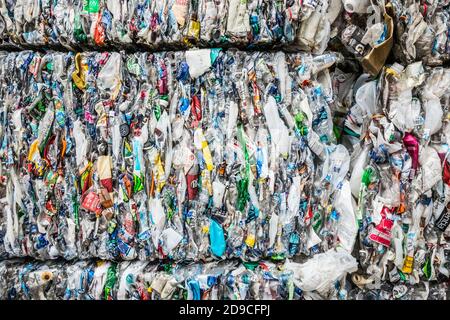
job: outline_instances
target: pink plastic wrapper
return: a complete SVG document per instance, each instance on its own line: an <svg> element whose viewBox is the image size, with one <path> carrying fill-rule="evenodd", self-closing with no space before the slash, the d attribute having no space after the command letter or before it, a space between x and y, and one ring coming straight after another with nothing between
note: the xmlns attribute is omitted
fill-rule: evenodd
<svg viewBox="0 0 450 320"><path fill-rule="evenodd" d="M419 164L419 144L416 137L409 133L405 133L405 135L403 139L403 142L406 147L408 152L412 159L412 164L411 177L414 177L416 171L417 171Z"/></svg>

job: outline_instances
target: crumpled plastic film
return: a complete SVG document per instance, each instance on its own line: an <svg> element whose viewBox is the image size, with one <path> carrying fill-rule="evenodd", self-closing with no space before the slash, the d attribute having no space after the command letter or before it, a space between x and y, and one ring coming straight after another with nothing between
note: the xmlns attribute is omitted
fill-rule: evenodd
<svg viewBox="0 0 450 320"><path fill-rule="evenodd" d="M342 58L339 54L328 52L322 55L271 53L210 49L194 51L132 54L87 52L74 54L53 52L45 54L28 51L2 54L3 105L2 168L5 179L5 200L1 224L3 254L8 257L33 257L41 260L98 258L108 260L151 260L167 258L177 261L190 261L237 258L253 262L267 257L274 260L326 251L340 243L351 252L356 232L353 207L344 203L351 195L345 177L349 168L348 152L344 146L336 144L331 111L333 100L329 68ZM337 222L333 202L344 211L345 218ZM318 233L329 234L323 243ZM320 170L316 161L324 161ZM336 229L343 231L337 239Z"/></svg>
<svg viewBox="0 0 450 320"><path fill-rule="evenodd" d="M302 49L322 53L329 39L329 12L333 10L328 1L310 0L306 1L294 0L289 1L241 0L218 1L214 0L162 0L154 1L142 0L138 1L94 0L63 0L53 1L1 0L0 5L0 34L3 46L11 47L27 47L53 46L69 48L115 47L115 46L132 48L142 46L155 49L174 48L182 49L193 46L209 46L228 45L245 47L263 45L277 46L299 44Z"/></svg>

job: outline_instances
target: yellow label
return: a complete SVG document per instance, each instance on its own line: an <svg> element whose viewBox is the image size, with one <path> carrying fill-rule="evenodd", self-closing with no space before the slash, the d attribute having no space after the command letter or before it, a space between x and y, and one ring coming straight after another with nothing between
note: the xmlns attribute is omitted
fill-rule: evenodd
<svg viewBox="0 0 450 320"><path fill-rule="evenodd" d="M202 232L206 234L209 233L209 227L207 226L203 226L202 228Z"/></svg>
<svg viewBox="0 0 450 320"><path fill-rule="evenodd" d="M190 22L189 29L189 33L188 31L189 36L193 37L197 39L199 39L200 33L200 23L199 21L191 20Z"/></svg>
<svg viewBox="0 0 450 320"><path fill-rule="evenodd" d="M413 257L409 256L408 255L405 259L404 264L402 270L403 273L409 274L411 273L413 268L412 269L413 263Z"/></svg>
<svg viewBox="0 0 450 320"><path fill-rule="evenodd" d="M37 138L30 146L28 157L28 161L33 161L35 153L38 151L39 140Z"/></svg>
<svg viewBox="0 0 450 320"><path fill-rule="evenodd" d="M75 66L76 70L72 74L72 79L74 83L80 90L84 90L86 86L86 81L85 76L88 71L88 66L82 62L82 57L80 53L77 53L75 57Z"/></svg>
<svg viewBox="0 0 450 320"><path fill-rule="evenodd" d="M211 171L214 169L214 165L213 165L211 153L208 145L205 145L207 146L203 148L203 154L206 165L207 170Z"/></svg>
<svg viewBox="0 0 450 320"><path fill-rule="evenodd" d="M159 193L165 184L165 174L164 169L162 165L161 159L159 155L159 153L156 157L156 165L157 171L156 175L157 187Z"/></svg>
<svg viewBox="0 0 450 320"><path fill-rule="evenodd" d="M251 234L249 234L246 239L245 241L246 245L252 248L254 247L255 243L255 235Z"/></svg>
<svg viewBox="0 0 450 320"><path fill-rule="evenodd" d="M398 77L399 76L397 72L393 69L388 67L389 68L385 68L387 69L385 70L387 74L390 74L394 76L394 77Z"/></svg>
<svg viewBox="0 0 450 320"><path fill-rule="evenodd" d="M194 136L195 145L197 149L201 148L203 155L204 160L206 164L206 167L208 171L212 171L214 169L214 165L213 165L211 153L207 142L204 136L203 132L201 128L197 128L195 131Z"/></svg>

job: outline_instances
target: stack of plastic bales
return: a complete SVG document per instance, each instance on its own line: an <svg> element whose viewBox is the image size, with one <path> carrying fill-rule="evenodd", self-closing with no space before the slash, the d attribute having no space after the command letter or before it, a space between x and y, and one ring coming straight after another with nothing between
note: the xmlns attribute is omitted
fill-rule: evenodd
<svg viewBox="0 0 450 320"><path fill-rule="evenodd" d="M0 61L0 299L356 299L446 299L450 274L450 203L449 117L450 89L449 1L374 1L364 0L294 1L236 0L115 1L103 0L69 1L1 1L0 6L0 35L1 41Z"/></svg>

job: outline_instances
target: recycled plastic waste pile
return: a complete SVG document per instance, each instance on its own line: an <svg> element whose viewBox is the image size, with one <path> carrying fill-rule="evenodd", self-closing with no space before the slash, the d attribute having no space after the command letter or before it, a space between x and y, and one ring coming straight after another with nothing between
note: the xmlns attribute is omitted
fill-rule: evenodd
<svg viewBox="0 0 450 320"><path fill-rule="evenodd" d="M450 114L450 1L391 1L345 0L315 1L183 1L1 1L0 9L0 135L0 299L404 299L447 299L450 273Z"/></svg>

